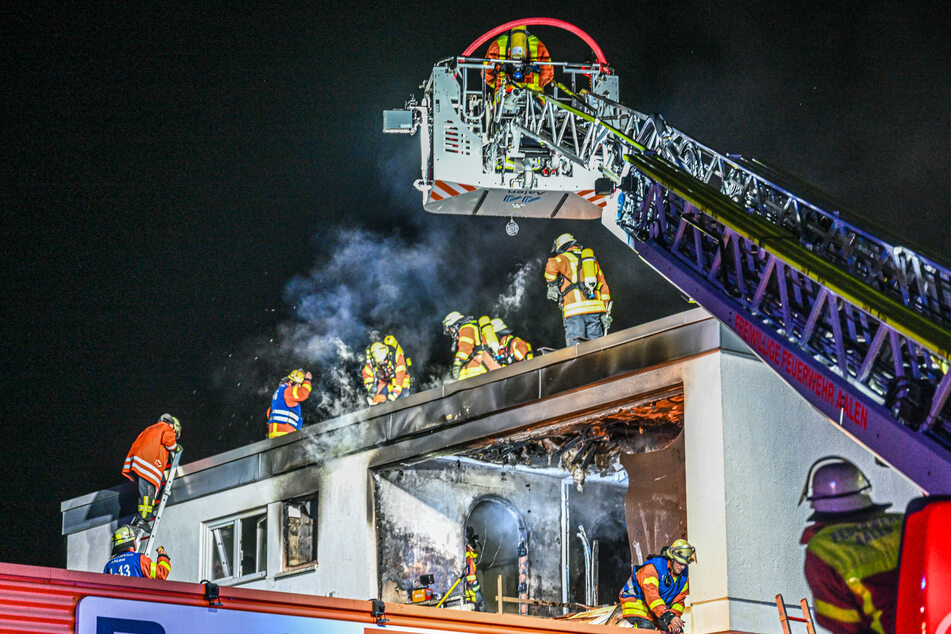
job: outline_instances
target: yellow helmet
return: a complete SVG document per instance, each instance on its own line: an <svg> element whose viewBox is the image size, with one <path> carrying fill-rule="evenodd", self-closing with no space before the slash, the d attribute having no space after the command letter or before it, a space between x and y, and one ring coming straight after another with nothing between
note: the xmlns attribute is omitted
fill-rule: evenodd
<svg viewBox="0 0 951 634"><path fill-rule="evenodd" d="M388 357L388 350L386 345L380 342L373 342L369 348L369 355L377 363L382 363Z"/></svg>
<svg viewBox="0 0 951 634"><path fill-rule="evenodd" d="M168 413L164 413L160 418L160 421L168 424L172 426L174 430L176 439L178 439L181 435L182 426L178 418Z"/></svg>
<svg viewBox="0 0 951 634"><path fill-rule="evenodd" d="M305 374L303 369L296 369L289 373L289 374L285 379L286 382L302 384L305 379Z"/></svg>
<svg viewBox="0 0 951 634"><path fill-rule="evenodd" d="M137 547L137 539L135 531L128 525L123 525L114 532L112 539L113 547L118 547L128 543L132 547Z"/></svg>
<svg viewBox="0 0 951 634"><path fill-rule="evenodd" d="M677 539L667 549L668 557L672 560L680 563L686 565L692 561L696 561L695 548L683 539Z"/></svg>
<svg viewBox="0 0 951 634"><path fill-rule="evenodd" d="M528 35L526 25L519 25L511 30L511 38L508 58L514 60L525 60L528 56Z"/></svg>
<svg viewBox="0 0 951 634"><path fill-rule="evenodd" d="M556 238L552 246L552 253L558 254L566 250L577 243L573 235L569 233L563 233Z"/></svg>

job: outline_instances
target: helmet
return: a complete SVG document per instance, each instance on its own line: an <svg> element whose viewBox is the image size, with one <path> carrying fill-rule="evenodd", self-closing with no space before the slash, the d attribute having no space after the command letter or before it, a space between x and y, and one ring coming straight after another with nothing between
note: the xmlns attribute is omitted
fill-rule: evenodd
<svg viewBox="0 0 951 634"><path fill-rule="evenodd" d="M446 315L443 321L443 325L444 333L448 334L454 326L464 319L464 317L460 312L456 311L452 311Z"/></svg>
<svg viewBox="0 0 951 634"><path fill-rule="evenodd" d="M164 413L160 418L160 422L164 422L172 426L174 430L176 439L180 438L182 427L180 421L175 417L168 413Z"/></svg>
<svg viewBox="0 0 951 634"><path fill-rule="evenodd" d="M668 558L679 563L686 565L692 561L696 561L695 548L683 539L677 539L667 549Z"/></svg>
<svg viewBox="0 0 951 634"><path fill-rule="evenodd" d="M528 56L528 35L526 25L517 25L511 32L511 38L508 58L514 60L525 60Z"/></svg>
<svg viewBox="0 0 951 634"><path fill-rule="evenodd" d="M510 331L507 325L499 318L492 318L491 323L492 327L496 334L502 334L506 331Z"/></svg>
<svg viewBox="0 0 951 634"><path fill-rule="evenodd" d="M135 548L137 547L137 539L135 531L128 525L123 525L115 531L112 538L113 546L115 548L120 548L126 545Z"/></svg>
<svg viewBox="0 0 951 634"><path fill-rule="evenodd" d="M816 519L817 514L831 513L838 514L869 510L883 510L891 504L874 504L869 495L872 486L860 469L854 464L846 459L835 456L826 456L813 463L806 478L799 504L808 498L815 513L808 519Z"/></svg>
<svg viewBox="0 0 951 634"><path fill-rule="evenodd" d="M377 363L381 363L388 357L388 350L385 344L378 342L373 342L368 350L368 356L372 358Z"/></svg>
<svg viewBox="0 0 951 634"><path fill-rule="evenodd" d="M553 243L551 252L558 255L577 243L573 235L569 233L565 233L558 236Z"/></svg>
<svg viewBox="0 0 951 634"><path fill-rule="evenodd" d="M295 369L286 377L285 377L284 381L290 383L302 383L305 379L305 374L303 369Z"/></svg>

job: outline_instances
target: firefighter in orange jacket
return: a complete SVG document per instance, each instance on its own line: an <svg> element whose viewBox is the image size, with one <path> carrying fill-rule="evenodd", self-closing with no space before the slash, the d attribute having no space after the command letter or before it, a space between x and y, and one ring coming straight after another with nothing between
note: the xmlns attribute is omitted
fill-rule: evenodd
<svg viewBox="0 0 951 634"><path fill-rule="evenodd" d="M567 347L584 341L604 336L612 322L611 314L612 303L609 288L602 271L591 249L582 248L571 234L565 233L557 237L552 246L552 256L547 261L544 275L548 288L547 299L558 302L562 310Z"/></svg>
<svg viewBox="0 0 951 634"><path fill-rule="evenodd" d="M298 368L282 379L278 387L273 394L271 404L267 412L268 420L268 438L272 438L285 435L298 430L302 427L302 412L301 403L308 398L312 390L312 374Z"/></svg>
<svg viewBox="0 0 951 634"><path fill-rule="evenodd" d="M134 530L129 526L122 526L113 534L113 549L111 558L104 567L103 573L107 574L156 579L167 579L171 569L169 556L163 547L157 548L157 561L153 560L143 554L137 553L138 543Z"/></svg>
<svg viewBox="0 0 951 634"><path fill-rule="evenodd" d="M474 532L473 527L467 527L466 553L465 557L466 565L465 592L465 602L474 604L475 611L484 611L484 598L478 578L477 573L477 565L480 555L480 550L479 537Z"/></svg>
<svg viewBox="0 0 951 634"><path fill-rule="evenodd" d="M452 372L453 378L464 379L483 374L502 367L498 360L499 350L499 343L488 316L482 316L477 320L470 316L464 316L457 311L451 311L443 321L444 332L453 338L453 346L455 351Z"/></svg>
<svg viewBox="0 0 951 634"><path fill-rule="evenodd" d="M362 370L363 381L367 392L367 402L372 405L378 404L408 396L411 384L411 377L407 369L412 363L405 355L394 335L387 335L382 342L377 341L372 343L366 350L366 360Z"/></svg>
<svg viewBox="0 0 951 634"><path fill-rule="evenodd" d="M499 344L499 360L503 367L519 361L533 358L533 354L531 345L523 339L513 334L511 329L499 318L493 318L491 321L492 326L498 338Z"/></svg>
<svg viewBox="0 0 951 634"><path fill-rule="evenodd" d="M685 539L679 539L663 548L659 556L649 556L643 565L635 568L619 595L623 617L636 628L647 629L656 629L660 626L671 634L683 632L684 624L681 617L684 610L684 602L689 591L688 576L688 564L695 559L695 549Z"/></svg>
<svg viewBox="0 0 951 634"><path fill-rule="evenodd" d="M554 74L553 67L543 62L550 62L551 58L548 49L537 37L528 33L525 25L519 25L506 34L500 36L489 47L486 57L492 59L509 60L508 64L487 65L484 74L486 85L498 89L497 81L499 71L505 71L513 81L540 90L552 81Z"/></svg>
<svg viewBox="0 0 951 634"><path fill-rule="evenodd" d="M895 631L900 541L904 515L884 512L891 504L875 504L870 497L871 485L859 468L844 458L829 456L816 461L810 469L800 501L809 500L814 511L807 520L815 523L807 526L800 540L806 547L804 574L813 593L817 623L835 634L883 633Z"/></svg>
<svg viewBox="0 0 951 634"><path fill-rule="evenodd" d="M133 443L123 464L122 475L137 483L139 496L138 505L138 513L131 524L146 533L150 532L150 521L156 497L163 481L164 472L167 466L170 452L181 451L181 446L177 441L181 434L181 425L178 419L167 412L161 416L159 421L142 431Z"/></svg>

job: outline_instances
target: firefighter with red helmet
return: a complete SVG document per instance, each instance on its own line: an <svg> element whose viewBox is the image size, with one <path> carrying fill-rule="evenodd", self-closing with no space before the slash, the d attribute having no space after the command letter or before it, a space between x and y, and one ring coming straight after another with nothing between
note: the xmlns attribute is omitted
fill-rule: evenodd
<svg viewBox="0 0 951 634"><path fill-rule="evenodd" d="M684 624L682 618L684 603L689 590L688 579L688 564L696 559L694 547L682 538L663 548L660 555L652 555L640 566L635 566L629 579L619 594L624 618L636 628L647 629L663 629L672 634L683 632Z"/></svg>
<svg viewBox="0 0 951 634"><path fill-rule="evenodd" d="M491 323L499 342L499 351L498 358L500 363L504 366L520 361L533 358L532 346L525 340L515 335L505 322L499 318L492 318Z"/></svg>
<svg viewBox="0 0 951 634"><path fill-rule="evenodd" d="M611 314L612 302L609 288L600 266L591 249L582 247L569 232L557 236L552 246L552 256L547 261L544 276L548 287L547 298L558 303L562 311L567 346L604 336L612 322Z"/></svg>
<svg viewBox="0 0 951 634"><path fill-rule="evenodd" d="M142 431L133 443L125 459L122 471L123 475L138 485L138 512L132 523L134 527L146 533L150 532L150 522L157 494L162 485L164 472L167 467L170 453L181 451L181 446L178 442L182 429L180 421L170 414L166 413L161 416L159 421Z"/></svg>
<svg viewBox="0 0 951 634"><path fill-rule="evenodd" d="M268 420L268 438L279 437L298 430L302 427L302 416L301 403L308 398L312 390L312 374L301 369L296 369L282 379L278 387L273 394L271 404L267 412Z"/></svg>
<svg viewBox="0 0 951 634"><path fill-rule="evenodd" d="M487 65L484 74L485 83L496 90L500 87L498 79L500 73L504 71L512 81L540 90L552 81L554 75L553 66L544 62L550 62L551 58L548 50L538 37L528 33L526 25L519 25L497 38L489 47L486 57L491 59L508 60L506 64Z"/></svg>
<svg viewBox="0 0 951 634"><path fill-rule="evenodd" d="M483 374L501 367L499 360L499 342L488 316L483 316L476 319L471 316L464 316L457 311L451 311L443 320L444 333L453 338L454 359L452 369L453 378L464 379Z"/></svg>
<svg viewBox="0 0 951 634"><path fill-rule="evenodd" d="M903 520L903 514L883 512L892 504L876 504L870 498L871 484L856 465L842 457L828 456L816 461L809 470L800 501L809 500L813 511L807 520L814 523L807 526L800 540L806 547L804 574L813 593L817 623L836 634L857 634L861 632L895 632L895 616L898 579L898 561Z"/></svg>
<svg viewBox="0 0 951 634"><path fill-rule="evenodd" d="M373 405L395 400L409 395L411 384L411 376L408 371L411 361L404 352L394 335L386 335L382 341L375 341L366 350L366 360L362 370L362 377L367 393L366 399L369 404Z"/></svg>
<svg viewBox="0 0 951 634"><path fill-rule="evenodd" d="M113 544L112 556L105 565L103 573L107 574L156 579L167 579L171 569L169 556L163 547L157 548L157 561L153 560L143 554L137 552L138 542L135 532L131 526L125 525L115 531L112 538Z"/></svg>

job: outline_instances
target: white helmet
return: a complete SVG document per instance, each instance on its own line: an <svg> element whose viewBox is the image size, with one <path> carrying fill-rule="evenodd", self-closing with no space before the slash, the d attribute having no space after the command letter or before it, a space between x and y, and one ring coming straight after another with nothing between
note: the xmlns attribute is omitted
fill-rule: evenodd
<svg viewBox="0 0 951 634"><path fill-rule="evenodd" d="M575 244L577 243L573 235L569 233L563 233L557 237L553 243L551 250L553 254L560 254Z"/></svg>
<svg viewBox="0 0 951 634"><path fill-rule="evenodd" d="M860 469L850 461L836 456L826 456L814 462L809 471L800 499L799 504L808 498L815 513L808 519L815 519L820 514L843 514L867 510L882 510L892 505L874 503L869 496L871 485Z"/></svg>
<svg viewBox="0 0 951 634"><path fill-rule="evenodd" d="M491 323L492 327L496 334L502 334L510 330L506 324L499 318L492 318Z"/></svg>
<svg viewBox="0 0 951 634"><path fill-rule="evenodd" d="M443 321L443 325L444 333L448 334L453 327L465 318L460 312L456 311L452 311L446 315Z"/></svg>

